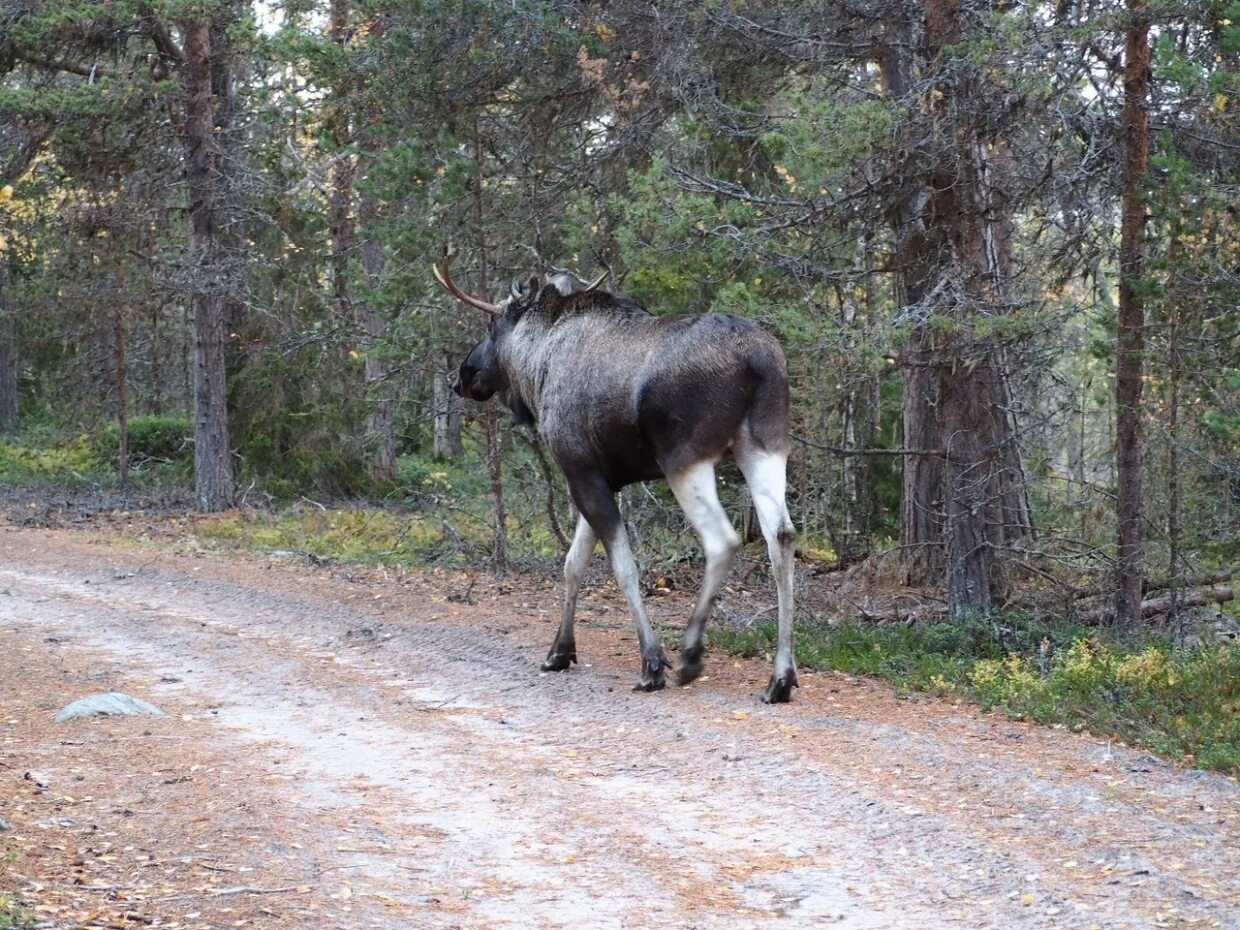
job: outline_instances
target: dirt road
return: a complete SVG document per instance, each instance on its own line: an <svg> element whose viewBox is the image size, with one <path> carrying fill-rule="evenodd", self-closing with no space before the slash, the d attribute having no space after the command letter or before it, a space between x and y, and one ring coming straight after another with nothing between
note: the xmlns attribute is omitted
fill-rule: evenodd
<svg viewBox="0 0 1240 930"><path fill-rule="evenodd" d="M1240 927L1240 788L1227 778L1184 770L1093 737L1004 721L937 699L901 700L884 684L805 672L794 705L770 708L756 700L768 668L715 655L699 684L652 695L630 693L637 655L622 607L602 592L586 598L578 641L584 667L551 676L537 672L559 609L554 584L528 582L507 593L480 582L468 604L448 600L467 586L458 575L365 573L70 533L0 529L0 807L1 849L18 854L0 878L48 927L477 928L1049 928ZM166 718L102 718L53 725L51 714L72 699L107 689L126 691L163 707ZM674 605L659 601L653 611L666 622Z"/></svg>

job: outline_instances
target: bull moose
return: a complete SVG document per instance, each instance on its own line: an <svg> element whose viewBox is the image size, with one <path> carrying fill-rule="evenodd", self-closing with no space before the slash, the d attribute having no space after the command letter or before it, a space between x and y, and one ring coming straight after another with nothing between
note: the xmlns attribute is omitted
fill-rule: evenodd
<svg viewBox="0 0 1240 930"><path fill-rule="evenodd" d="M457 394L481 402L498 393L519 423L533 424L562 471L580 515L564 567L566 590L560 627L541 669L563 671L577 660L573 618L579 589L597 542L601 539L637 627L643 665L634 690L654 691L665 687L664 669L671 667L642 603L636 564L614 495L630 483L665 477L680 506L702 539L706 557L704 579L684 634L678 678L683 686L703 671L704 626L741 543L716 495L715 466L730 451L748 484L769 553L778 595L778 641L772 677L762 699L769 703L787 702L797 681L793 647L793 577L795 532L785 501L789 395L785 357L777 341L752 321L719 312L658 318L634 300L597 289L603 278L575 294L565 276L542 283L537 277L511 287L509 296L496 304L463 291L451 280L448 257L433 269L437 281L451 296L490 315L486 335L462 361L453 383Z"/></svg>

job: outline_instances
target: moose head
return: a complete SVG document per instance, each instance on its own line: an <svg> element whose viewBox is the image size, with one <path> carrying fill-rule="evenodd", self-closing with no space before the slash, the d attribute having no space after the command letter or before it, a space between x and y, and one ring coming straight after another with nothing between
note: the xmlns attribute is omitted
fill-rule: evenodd
<svg viewBox="0 0 1240 930"><path fill-rule="evenodd" d="M514 280L510 286L509 295L498 303L493 303L465 292L452 280L449 269L452 253L446 252L441 266L433 265L433 274L442 288L459 301L489 314L485 338L474 346L461 363L453 379L452 388L461 397L483 402L499 393L520 420L521 413L508 395L509 382L500 360L501 348L525 313L536 304L544 286L554 288L562 297L571 292L571 283L565 274L549 276L544 284L536 275L525 281ZM606 278L606 272L586 287L585 292L594 291Z"/></svg>

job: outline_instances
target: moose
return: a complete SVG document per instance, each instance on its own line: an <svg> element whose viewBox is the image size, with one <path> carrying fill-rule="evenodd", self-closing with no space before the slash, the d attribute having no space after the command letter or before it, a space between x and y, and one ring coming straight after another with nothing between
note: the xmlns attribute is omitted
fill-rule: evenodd
<svg viewBox="0 0 1240 930"><path fill-rule="evenodd" d="M461 362L452 386L458 395L483 403L497 393L519 423L533 426L565 476L569 492L580 514L564 566L566 587L561 622L542 669L561 672L577 661L574 616L579 589L598 541L602 541L637 628L643 664L634 690L650 692L665 687L664 668L672 668L647 616L640 593L638 571L615 495L630 483L665 478L684 513L702 539L706 560L704 578L684 633L678 682L686 685L703 673L704 627L741 543L718 499L714 468L730 451L748 484L770 558L778 595L778 640L772 676L762 699L768 703L787 702L798 683L793 650L793 578L795 531L786 506L786 464L789 447L789 391L785 356L774 337L749 320L722 313L656 317L636 300L599 290L603 277L575 294L566 275L512 284L509 296L496 304L465 292L451 279L449 252L432 271L440 286L454 298L489 315L486 335Z"/></svg>

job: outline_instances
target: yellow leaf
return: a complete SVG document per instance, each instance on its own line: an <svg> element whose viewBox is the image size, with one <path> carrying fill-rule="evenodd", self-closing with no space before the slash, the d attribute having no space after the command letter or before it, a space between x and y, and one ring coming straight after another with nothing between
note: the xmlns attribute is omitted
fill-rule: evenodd
<svg viewBox="0 0 1240 930"><path fill-rule="evenodd" d="M0 187L0 203L6 202L12 198L13 192L13 187L10 185L5 185L4 187Z"/></svg>
<svg viewBox="0 0 1240 930"><path fill-rule="evenodd" d="M1214 100L1214 110L1219 113L1222 113L1225 109L1228 102L1228 97L1221 93L1215 95Z"/></svg>
<svg viewBox="0 0 1240 930"><path fill-rule="evenodd" d="M741 720L747 719L749 715L747 712L740 710L735 710L733 714L734 719Z"/></svg>

